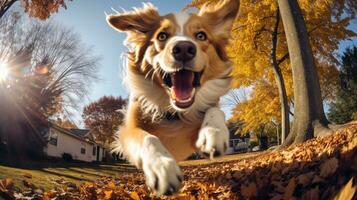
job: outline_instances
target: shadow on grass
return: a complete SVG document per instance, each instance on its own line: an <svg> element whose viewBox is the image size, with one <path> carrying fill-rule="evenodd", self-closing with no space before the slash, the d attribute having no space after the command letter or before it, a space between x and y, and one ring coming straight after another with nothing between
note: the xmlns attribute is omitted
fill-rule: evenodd
<svg viewBox="0 0 357 200"><path fill-rule="evenodd" d="M77 161L70 162L66 162L61 160L37 160L37 161L25 159L15 159L17 160L2 159L0 156L0 165L3 166L22 169L27 170L37 170L42 171L49 168L55 169L58 168L65 168L66 170L70 170L75 171L79 173L85 173L94 176L99 176L94 171L103 171L99 174L105 174L124 173L137 172L138 170L133 166L129 164L125 163L89 163ZM84 171L86 169L94 172Z"/></svg>
<svg viewBox="0 0 357 200"><path fill-rule="evenodd" d="M51 170L45 169L41 169L38 171L42 171L42 172L54 175L61 177L65 177L71 179L79 181L91 181L90 179L83 177L79 177L71 175L64 173L56 172ZM65 172L64 170L63 172Z"/></svg>

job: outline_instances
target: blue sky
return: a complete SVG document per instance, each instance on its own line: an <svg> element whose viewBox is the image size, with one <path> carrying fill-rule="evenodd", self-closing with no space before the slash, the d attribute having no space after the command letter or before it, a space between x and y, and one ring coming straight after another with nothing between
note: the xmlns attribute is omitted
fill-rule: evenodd
<svg viewBox="0 0 357 200"><path fill-rule="evenodd" d="M126 47L122 45L125 38L125 34L116 32L107 25L104 12L112 13L111 7L119 11L121 6L128 11L133 7L141 7L143 2L148 2L141 0L75 0L67 4L67 10L61 9L58 13L51 15L51 20L72 28L75 32L79 33L83 42L88 45L93 47L93 53L101 57L100 74L101 81L94 83L89 99L83 100L83 105L87 104L92 101L96 100L105 95L110 95L126 97L128 93L121 81L122 67L122 61L120 57L122 53L126 52ZM159 10L161 14L178 11L190 2L190 0L150 0ZM357 45L357 37L350 41L343 41L338 52L340 52L348 46ZM80 122L81 113L78 113L73 116L73 121ZM357 24L356 19L350 28L357 32ZM230 117L230 108L224 108L225 113Z"/></svg>

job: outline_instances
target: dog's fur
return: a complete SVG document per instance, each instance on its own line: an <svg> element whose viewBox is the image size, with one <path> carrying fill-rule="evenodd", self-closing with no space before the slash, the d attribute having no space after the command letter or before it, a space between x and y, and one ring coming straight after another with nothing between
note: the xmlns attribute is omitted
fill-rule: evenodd
<svg viewBox="0 0 357 200"><path fill-rule="evenodd" d="M127 56L127 65L126 82L130 91L130 98L124 126L120 128L120 134L118 139L114 144L114 150L123 152L128 159L145 173L147 185L156 192L160 194L170 194L177 191L180 187L182 179L182 174L176 162L184 159L197 150L206 153L224 153L228 144L228 130L225 124L224 113L217 107L219 98L229 90L230 82L231 63L226 55L225 48L228 43L233 22L238 14L239 0L222 0L219 5L204 5L197 14L183 12L161 16L152 4L144 4L143 8L135 8L134 11L113 14L107 17L107 21L114 29L128 33L125 43L129 46L130 51ZM199 83L192 91L188 100L181 100L166 81L164 77L183 69L191 71L198 77ZM195 48L194 58L186 62L173 57L173 48L183 41L189 42L190 51L193 44ZM190 100L190 103L182 103Z"/></svg>

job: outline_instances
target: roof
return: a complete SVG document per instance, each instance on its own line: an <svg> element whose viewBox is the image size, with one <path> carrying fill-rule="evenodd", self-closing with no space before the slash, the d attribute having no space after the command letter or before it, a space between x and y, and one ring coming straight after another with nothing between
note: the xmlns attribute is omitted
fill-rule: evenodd
<svg viewBox="0 0 357 200"><path fill-rule="evenodd" d="M89 135L88 133L91 131L87 129L69 129L69 131L73 134L77 135L79 137L85 137Z"/></svg>
<svg viewBox="0 0 357 200"><path fill-rule="evenodd" d="M51 123L50 126L50 128L52 128L62 133L76 138L82 141L91 143L95 143L93 136L90 131L91 130L85 129L67 129L59 126L55 124Z"/></svg>

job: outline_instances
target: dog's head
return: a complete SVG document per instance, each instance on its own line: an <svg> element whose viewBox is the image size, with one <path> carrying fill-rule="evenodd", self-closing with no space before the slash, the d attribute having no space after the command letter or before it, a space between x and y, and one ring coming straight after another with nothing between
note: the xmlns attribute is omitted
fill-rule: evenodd
<svg viewBox="0 0 357 200"><path fill-rule="evenodd" d="M126 42L134 47L133 57L131 61L135 63L133 68L129 69L143 75L146 79L150 79L165 92L170 99L171 105L177 110L184 110L190 107L194 103L196 94L200 88L208 81L218 78L227 68L228 59L225 51L225 47L228 43L233 23L238 13L239 0L224 0L218 5L205 5L200 9L199 13L188 13L182 12L160 16L155 7L150 4L144 4L143 8L135 9L134 11L114 14L107 17L108 23L116 30L127 32L128 36Z"/></svg>

